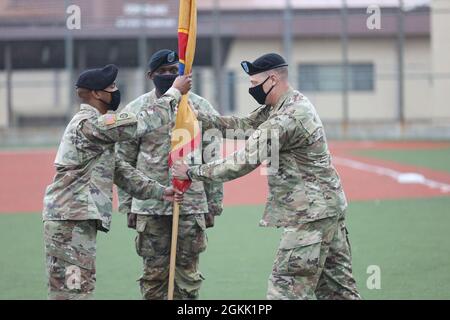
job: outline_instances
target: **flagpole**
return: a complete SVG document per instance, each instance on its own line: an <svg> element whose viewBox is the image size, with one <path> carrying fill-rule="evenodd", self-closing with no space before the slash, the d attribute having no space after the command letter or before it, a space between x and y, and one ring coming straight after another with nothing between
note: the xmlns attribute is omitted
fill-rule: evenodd
<svg viewBox="0 0 450 320"><path fill-rule="evenodd" d="M174 289L175 279L176 255L177 249L178 229L179 221L179 206L178 202L174 202L173 209L172 235L171 244L169 273L168 294L168 300L173 300Z"/></svg>
<svg viewBox="0 0 450 320"><path fill-rule="evenodd" d="M191 71L195 53L197 18L197 11L196 0L180 0L180 5L179 26L178 30L179 38L180 75L189 74ZM173 209L172 234L171 241L171 247L169 269L168 300L173 300L175 287L176 260L179 220L179 215L180 207L179 203L174 202ZM180 114L183 115L182 118L188 116L192 123L192 130L193 136L191 137L195 142L196 136L195 123L196 119L188 105L188 97L185 93L182 97L179 103L178 113L176 119L175 128L185 127L186 123L186 118L180 121ZM173 178L172 183L176 188L182 192L186 192L192 182L181 182ZM170 161L173 153L176 152L177 144L172 141L172 150L169 156ZM178 155L184 158L183 144L181 144L181 149ZM185 144L190 142L186 140Z"/></svg>

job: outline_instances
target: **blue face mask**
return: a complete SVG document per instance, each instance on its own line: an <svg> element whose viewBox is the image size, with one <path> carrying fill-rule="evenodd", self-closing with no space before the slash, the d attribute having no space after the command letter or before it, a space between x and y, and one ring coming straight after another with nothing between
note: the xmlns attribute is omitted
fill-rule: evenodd
<svg viewBox="0 0 450 320"><path fill-rule="evenodd" d="M266 80L260 84L256 86L249 88L249 93L259 104L264 105L266 102L267 97L273 89L275 86L274 84L271 89L266 93L263 88L263 85L267 82L270 77L269 75Z"/></svg>

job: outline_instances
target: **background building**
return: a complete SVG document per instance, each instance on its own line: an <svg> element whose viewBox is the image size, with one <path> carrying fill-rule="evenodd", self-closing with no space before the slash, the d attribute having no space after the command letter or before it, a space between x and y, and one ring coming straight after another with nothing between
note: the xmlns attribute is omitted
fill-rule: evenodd
<svg viewBox="0 0 450 320"><path fill-rule="evenodd" d="M450 109L448 101L450 90L450 0L197 0L199 7L198 43L194 72L195 91L212 101L222 113L244 115L258 106L248 93L249 79L240 67L241 60L252 60L264 53L276 51L289 58L292 83L313 100L324 122L333 163L340 176L349 204L345 220L352 249L353 270L358 288L365 300L450 299L450 254ZM178 0L0 0L0 299L45 299L47 290L42 223L42 201L46 188L55 177L54 160L65 124L78 107L74 89L75 80L82 69L114 63L120 66L119 82L125 103L152 88L144 76L148 59L155 50L166 47L177 49ZM208 250L202 254L200 267L205 279L199 297L208 300L265 300L267 283L283 228L258 228L268 194L266 170L258 169L243 177L224 184L224 211L208 234ZM111 233L98 235L96 299L141 299L136 281L142 273L142 260L135 251L135 231L127 228L126 216L113 213ZM77 26L72 18L80 7L80 29L69 30L66 25ZM227 141L224 149L229 154L243 144ZM381 14L379 29L374 19L379 8Z"/></svg>
<svg viewBox="0 0 450 320"><path fill-rule="evenodd" d="M248 94L249 81L240 67L240 61L254 59L263 53L274 51L285 55L289 60L292 83L314 102L331 135L409 137L441 137L449 135L450 113L446 97L450 87L450 0L426 1L422 0L348 1L334 0L324 1L286 0L272 1L199 0L198 43L195 64L194 90L212 101L223 114L245 114L258 107ZM145 79L146 64L152 52L162 48L177 48L177 32L178 0L161 1L119 0L114 1L0 0L0 128L12 127L63 126L76 110L73 83L79 71L113 62L121 67L119 82L126 103L151 88L151 82ZM81 29L67 29L75 12L71 4L80 7ZM373 22L378 8L380 12L380 28L369 28L368 23Z"/></svg>

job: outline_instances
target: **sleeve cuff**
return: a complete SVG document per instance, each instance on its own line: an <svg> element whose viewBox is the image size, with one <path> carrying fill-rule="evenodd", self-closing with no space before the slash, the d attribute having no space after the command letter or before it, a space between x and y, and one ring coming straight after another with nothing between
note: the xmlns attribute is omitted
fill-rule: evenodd
<svg viewBox="0 0 450 320"><path fill-rule="evenodd" d="M199 180L200 176L201 178L200 171L200 167L202 166L194 166L189 169L189 175L188 175L191 180Z"/></svg>
<svg viewBox="0 0 450 320"><path fill-rule="evenodd" d="M207 114L199 110L198 109L197 119L203 121L208 121L209 119Z"/></svg>
<svg viewBox="0 0 450 320"><path fill-rule="evenodd" d="M222 215L221 214L223 210L223 208L221 207L216 206L214 205L215 206L211 206L208 208L208 212L213 215L216 216Z"/></svg>
<svg viewBox="0 0 450 320"><path fill-rule="evenodd" d="M159 184L155 186L154 187L153 198L160 200L164 200L163 199L165 187Z"/></svg>
<svg viewBox="0 0 450 320"><path fill-rule="evenodd" d="M213 118L212 118L213 116L199 110L197 116L197 120L201 121L204 129L210 129L214 128Z"/></svg>
<svg viewBox="0 0 450 320"><path fill-rule="evenodd" d="M177 89L173 87L172 87L163 95L169 96L173 98L178 102L179 102L182 96L181 92Z"/></svg>

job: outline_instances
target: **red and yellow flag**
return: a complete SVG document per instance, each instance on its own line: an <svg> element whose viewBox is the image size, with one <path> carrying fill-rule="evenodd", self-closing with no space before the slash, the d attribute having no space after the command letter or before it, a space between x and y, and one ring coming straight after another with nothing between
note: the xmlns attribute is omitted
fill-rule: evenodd
<svg viewBox="0 0 450 320"><path fill-rule="evenodd" d="M188 104L188 95L184 95L179 103L175 126L172 133L171 150L169 157L169 168L175 162L184 159L199 147L201 140L201 134L198 121ZM196 44L197 12L196 0L180 0L178 36L178 46L180 62L179 75L189 74L191 72L195 54ZM172 181L174 187L183 192L184 192L190 187L191 181L174 179Z"/></svg>

